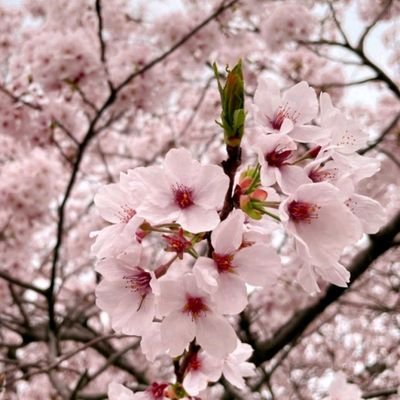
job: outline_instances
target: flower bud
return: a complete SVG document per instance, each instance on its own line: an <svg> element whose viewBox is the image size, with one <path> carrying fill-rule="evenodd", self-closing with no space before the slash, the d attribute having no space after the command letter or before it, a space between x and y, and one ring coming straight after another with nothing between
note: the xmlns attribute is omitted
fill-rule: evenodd
<svg viewBox="0 0 400 400"><path fill-rule="evenodd" d="M244 131L245 114L244 107L244 86L241 59L231 71L227 70L228 74L224 87L220 84L219 76L216 64L213 65L214 71L217 81L220 94L222 107L221 118L221 122L217 122L224 130L224 140L227 145L233 147L239 147Z"/></svg>

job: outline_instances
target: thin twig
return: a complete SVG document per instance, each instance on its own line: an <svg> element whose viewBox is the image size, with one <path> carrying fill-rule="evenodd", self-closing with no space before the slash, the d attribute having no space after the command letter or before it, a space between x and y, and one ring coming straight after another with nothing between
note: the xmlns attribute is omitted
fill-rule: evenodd
<svg viewBox="0 0 400 400"><path fill-rule="evenodd" d="M46 296L46 291L31 284L20 280L7 274L6 272L0 270L0 277L9 282L16 285L33 291L44 296Z"/></svg>

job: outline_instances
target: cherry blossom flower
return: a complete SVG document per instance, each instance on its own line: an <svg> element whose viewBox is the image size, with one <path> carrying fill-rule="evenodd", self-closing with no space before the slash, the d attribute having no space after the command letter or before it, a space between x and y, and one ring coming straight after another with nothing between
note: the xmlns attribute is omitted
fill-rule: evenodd
<svg viewBox="0 0 400 400"><path fill-rule="evenodd" d="M387 218L384 208L376 201L368 197L356 193L356 184L354 175L347 165L329 158L324 158L315 160L306 166L305 169L313 182L329 182L338 188L347 195L347 199L345 203L353 213L359 220L365 233L371 234L376 233L385 222ZM358 176L364 177L362 172L358 171ZM369 174L370 166L365 165Z"/></svg>
<svg viewBox="0 0 400 400"><path fill-rule="evenodd" d="M255 375L255 365L247 361L253 353L253 349L249 344L243 343L238 340L237 346L235 350L224 359L223 368L222 372L225 378L233 385L240 389L245 389L245 382L243 377L250 377Z"/></svg>
<svg viewBox="0 0 400 400"><path fill-rule="evenodd" d="M306 258L300 261L300 264L296 279L303 289L310 294L318 293L320 290L317 280L317 275L321 277L324 280L340 287L346 287L350 280L351 274L343 265L338 262L333 262L328 265L316 265L310 260Z"/></svg>
<svg viewBox="0 0 400 400"><path fill-rule="evenodd" d="M273 80L265 78L260 78L258 84L254 97L255 118L261 132L266 133L274 133L289 134L295 141L315 142L318 138L326 136L326 132L319 127L308 125L317 115L318 111L318 101L314 90L304 81L297 84L289 89L281 96L280 89Z"/></svg>
<svg viewBox="0 0 400 400"><path fill-rule="evenodd" d="M91 249L93 253L99 258L116 255L131 244L136 245L135 235L139 227L145 219L136 215L136 207L140 204L141 194L137 187L133 190L120 182L115 184L110 184L102 187L95 196L94 201L97 209L102 217L107 221L112 223L113 225L107 227L98 234L96 240Z"/></svg>
<svg viewBox="0 0 400 400"><path fill-rule="evenodd" d="M324 155L326 156L319 157L305 166L304 169L306 173L312 182L327 182L332 184L336 187L339 180L343 183L343 178L346 174L350 180L348 168L346 168L340 163L336 161L331 159L330 155Z"/></svg>
<svg viewBox="0 0 400 400"><path fill-rule="evenodd" d="M163 280L159 282L160 286L159 310L161 314L166 316L161 325L161 337L167 347L171 356L176 356L180 355L189 343L195 338L197 343L207 352L218 358L222 358L234 350L236 343L236 335L234 330L227 320L215 311L216 309L210 294L198 287L195 278L192 274L186 274L179 280Z"/></svg>
<svg viewBox="0 0 400 400"><path fill-rule="evenodd" d="M372 234L377 233L387 220L387 214L385 210L380 203L369 197L365 196L355 193L353 193L346 201L345 203L356 217L357 217L362 225L363 230L365 233Z"/></svg>
<svg viewBox="0 0 400 400"><path fill-rule="evenodd" d="M163 169L157 166L144 168L137 168L135 172L146 188L146 195L137 209L139 215L156 224L175 221L184 229L194 233L212 230L219 223L219 217L217 211L222 205L229 184L229 180L220 167L213 165L204 166L192 158L190 153L184 149L172 149L166 155Z"/></svg>
<svg viewBox="0 0 400 400"><path fill-rule="evenodd" d="M245 218L243 212L235 209L211 234L211 241L214 251L211 258L203 257L198 258L193 270L200 287L213 294L219 312L226 314L236 314L242 311L247 305L247 296L246 283L256 286L274 285L281 271L281 266L279 258L271 246L263 244L255 244L241 248L243 241L244 222Z"/></svg>
<svg viewBox="0 0 400 400"><path fill-rule="evenodd" d="M151 280L155 279L153 274L145 270L142 265L145 263L140 247L134 249L135 251L126 255L123 259L107 258L99 262L96 266L96 270L103 275L104 278L96 288L96 303L98 307L105 311L110 315L113 329L118 332L130 335L141 335L149 329L154 316L155 298L151 288Z"/></svg>
<svg viewBox="0 0 400 400"><path fill-rule="evenodd" d="M303 168L292 164L293 155L298 146L289 136L277 134L270 134L268 135L259 135L255 141L255 148L258 153L258 159L261 166L261 183L265 186L269 186L277 182L281 188L286 193L292 193L296 188L302 184L312 182L307 176Z"/></svg>
<svg viewBox="0 0 400 400"><path fill-rule="evenodd" d="M338 260L345 246L352 244L360 238L362 233L361 224L344 203L347 199L346 195L330 184L323 182L302 185L280 205L281 220L286 231L296 239L296 251L306 264L320 267L327 271L335 271L342 275L343 269L338 265ZM346 285L347 277L342 276L341 285ZM340 282L335 278L335 285ZM329 276L326 272L325 277Z"/></svg>
<svg viewBox="0 0 400 400"><path fill-rule="evenodd" d="M222 369L222 360L213 357L202 351L200 351L195 353L190 357L183 382L183 387L189 395L194 396L198 394L208 386L208 382L215 382L220 378Z"/></svg>
<svg viewBox="0 0 400 400"><path fill-rule="evenodd" d="M324 132L329 132L329 139L328 148L332 149L336 152L344 154L351 154L365 146L368 138L368 134L362 131L358 123L345 117L339 110L333 106L329 94L325 93L321 93L320 97L321 119L321 126L325 128Z"/></svg>

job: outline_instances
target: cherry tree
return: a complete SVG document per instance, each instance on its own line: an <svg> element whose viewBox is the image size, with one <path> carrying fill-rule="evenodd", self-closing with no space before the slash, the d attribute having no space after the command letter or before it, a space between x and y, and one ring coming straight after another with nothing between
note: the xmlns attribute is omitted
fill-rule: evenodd
<svg viewBox="0 0 400 400"><path fill-rule="evenodd" d="M111 1L25 0L16 6L0 5L0 49L0 261L0 399L82 399L139 400L318 399L323 400L396 399L400 388L399 315L400 268L398 247L400 227L399 132L400 107L398 25L400 6L394 0L303 0Z"/></svg>

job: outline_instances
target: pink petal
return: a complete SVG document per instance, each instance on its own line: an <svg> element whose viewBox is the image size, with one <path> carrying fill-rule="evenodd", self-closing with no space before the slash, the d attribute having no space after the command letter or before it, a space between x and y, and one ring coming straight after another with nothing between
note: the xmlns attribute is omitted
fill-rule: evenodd
<svg viewBox="0 0 400 400"><path fill-rule="evenodd" d="M186 375L183 381L183 386L185 390L189 395L194 396L198 395L199 393L207 387L208 383L207 377L200 371L194 370L190 370Z"/></svg>
<svg viewBox="0 0 400 400"><path fill-rule="evenodd" d="M213 232L211 236L211 241L215 251L218 254L227 255L232 253L239 248L242 242L243 236L243 226L245 219L243 212L240 210L233 210L225 220L221 222Z"/></svg>
<svg viewBox="0 0 400 400"><path fill-rule="evenodd" d="M130 390L121 384L119 384L115 382L111 382L108 387L108 396L109 400L135 400L134 393Z"/></svg>
<svg viewBox="0 0 400 400"><path fill-rule="evenodd" d="M304 169L298 166L292 165L284 165L280 167L276 174L278 184L279 184L283 192L289 194L294 192L300 185L308 183L312 183L311 179L307 175Z"/></svg>
<svg viewBox="0 0 400 400"><path fill-rule="evenodd" d="M270 119L272 119L276 110L279 106L281 102L281 98L280 91L279 87L274 80L266 78L260 78L255 93L254 98L254 102L259 109L261 114ZM261 123L264 121L260 121Z"/></svg>
<svg viewBox="0 0 400 400"><path fill-rule="evenodd" d="M233 273L228 272L220 274L218 282L218 288L214 296L215 301L218 311L222 314L226 314L235 315L241 312L246 307L248 302L246 286L242 278Z"/></svg>
<svg viewBox="0 0 400 400"><path fill-rule="evenodd" d="M192 340L195 336L196 330L196 325L190 316L179 311L175 311L166 317L161 324L161 336L163 344L169 349L169 354L173 357L180 355Z"/></svg>
<svg viewBox="0 0 400 400"><path fill-rule="evenodd" d="M214 165L201 166L194 176L197 177L195 189L195 203L207 209L218 209L222 208L224 200L229 184L229 178L223 171L221 167Z"/></svg>
<svg viewBox="0 0 400 400"><path fill-rule="evenodd" d="M220 316L208 312L207 315L196 320L196 339L200 346L208 353L213 355L218 358L223 358L233 351L235 349L237 338L234 330L227 320Z"/></svg>
<svg viewBox="0 0 400 400"><path fill-rule="evenodd" d="M196 279L197 284L200 288L209 293L213 293L217 290L218 286L218 280L219 276L218 272L217 267L212 259L205 257L199 257L196 262L193 268L193 273Z"/></svg>
<svg viewBox="0 0 400 400"><path fill-rule="evenodd" d="M217 226L220 221L219 215L216 210L208 210L196 205L193 205L185 209L181 210L176 222L180 224L184 230L187 230L193 233L207 232L213 229Z"/></svg>
<svg viewBox="0 0 400 400"><path fill-rule="evenodd" d="M292 120L288 118L285 118L279 130L279 134L284 135L285 135L292 131L293 130L295 125L294 124Z"/></svg>
<svg viewBox="0 0 400 400"><path fill-rule="evenodd" d="M308 125L296 125L290 133L290 136L296 141L300 142L309 143L322 144L326 142L330 135L330 131L328 129L322 128L316 126Z"/></svg>
<svg viewBox="0 0 400 400"><path fill-rule="evenodd" d="M316 95L315 90L308 85L306 81L302 81L289 89L285 93L283 97L283 103L288 103L291 110L296 112L296 123L300 125L309 122L317 116L318 110L318 101Z"/></svg>
<svg viewBox="0 0 400 400"><path fill-rule="evenodd" d="M350 272L343 266L339 263L336 263L331 266L319 267L315 268L319 274L324 280L333 284L337 286L343 287L347 287L350 280Z"/></svg>
<svg viewBox="0 0 400 400"><path fill-rule="evenodd" d="M255 286L265 286L274 284L281 272L281 265L279 257L271 246L260 244L255 244L255 245L241 249L234 257L233 264L237 267L237 271L242 278L248 283Z"/></svg>
<svg viewBox="0 0 400 400"><path fill-rule="evenodd" d="M166 315L172 312L180 309L184 306L186 299L185 291L185 287L175 280L160 279L159 282L160 297L163 301L159 301L158 308L161 315Z"/></svg>
<svg viewBox="0 0 400 400"><path fill-rule="evenodd" d="M298 272L296 279L303 289L310 294L313 294L321 291L317 283L316 276L312 267L309 263L304 263Z"/></svg>
<svg viewBox="0 0 400 400"><path fill-rule="evenodd" d="M177 149L172 149L167 153L165 157L164 164L165 171L172 183L178 183L190 187L194 184L193 183L197 178L199 170L201 167L200 163L193 159L191 153L187 150L183 148Z"/></svg>
<svg viewBox="0 0 400 400"><path fill-rule="evenodd" d="M223 374L224 376L231 384L240 389L244 389L246 386L245 382L240 372L236 365L226 362L223 368Z"/></svg>
<svg viewBox="0 0 400 400"><path fill-rule="evenodd" d="M384 225L387 220L387 215L385 209L376 201L368 197L356 194L354 194L347 200L346 204L350 209L356 217L358 217L361 222L364 232L369 234L373 234L377 232Z"/></svg>
<svg viewBox="0 0 400 400"><path fill-rule="evenodd" d="M299 235L307 245L314 265L322 265L335 263L339 258L345 246L353 244L360 239L362 233L361 226L359 221L344 204L337 202L337 204L322 206L318 211L318 217L314 219L309 223L298 223L296 228Z"/></svg>

